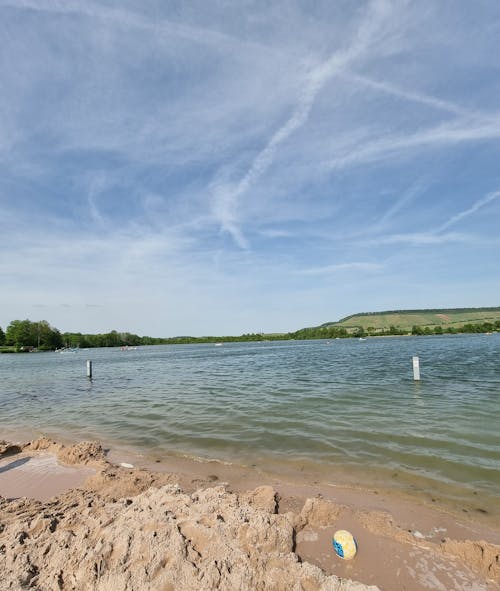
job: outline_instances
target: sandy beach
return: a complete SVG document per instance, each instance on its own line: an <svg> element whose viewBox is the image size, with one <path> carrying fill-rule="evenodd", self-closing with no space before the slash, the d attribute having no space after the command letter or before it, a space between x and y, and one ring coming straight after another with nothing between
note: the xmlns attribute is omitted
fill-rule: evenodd
<svg viewBox="0 0 500 591"><path fill-rule="evenodd" d="M97 441L66 445L43 438L26 443L0 444L0 589L79 590L254 590L258 589L419 591L423 590L492 591L500 589L500 531L472 515L456 515L383 493L311 483L283 481L247 468L178 458L150 463L104 450ZM337 529L347 529L357 538L358 552L355 558L347 562L335 555L331 539Z"/></svg>

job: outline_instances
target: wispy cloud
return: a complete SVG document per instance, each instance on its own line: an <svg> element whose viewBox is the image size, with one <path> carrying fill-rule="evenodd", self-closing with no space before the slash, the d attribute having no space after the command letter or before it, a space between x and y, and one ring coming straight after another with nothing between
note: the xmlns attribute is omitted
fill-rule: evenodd
<svg viewBox="0 0 500 591"><path fill-rule="evenodd" d="M488 194L482 198L478 200L470 207L452 216L438 228L437 227L437 232L441 232L447 229L451 226L456 224L465 218L470 216L493 201L500 197L500 191L496 191Z"/></svg>
<svg viewBox="0 0 500 591"><path fill-rule="evenodd" d="M296 272L302 275L310 275L325 276L337 273L341 271L358 271L365 272L363 271L371 272L380 270L386 266L382 263L362 262L349 262L347 263L342 263L302 269Z"/></svg>
<svg viewBox="0 0 500 591"><path fill-rule="evenodd" d="M425 232L394 233L378 235L371 239L363 240L364 243L369 244L389 245L394 244L406 244L416 246L436 245L449 243L472 244L477 244L489 242L485 238L469 232L445 232L445 230L477 212L479 210L500 197L500 191L490 193L474 202L472 206L452 216L442 224ZM392 215L394 208L397 209L409 201L405 195L383 216L382 220L387 219L388 215ZM410 198L414 192L419 190L418 184L411 188L409 192ZM379 223L379 228L383 225Z"/></svg>
<svg viewBox="0 0 500 591"><path fill-rule="evenodd" d="M464 143L486 141L494 141L500 139L500 117L495 115L487 123L483 121L473 123L461 120L444 123L425 129L414 132L397 135L388 135L381 139L372 140L345 154L337 156L324 164L331 169L338 169L386 160L395 157L408 157L408 153L414 150L427 147L444 147Z"/></svg>
<svg viewBox="0 0 500 591"><path fill-rule="evenodd" d="M403 192L393 204L385 212L378 221L377 226L382 226L392 219L400 210L406 207L410 204L431 185L428 179L419 179L413 183L407 190Z"/></svg>
<svg viewBox="0 0 500 591"><path fill-rule="evenodd" d="M193 43L202 44L214 44L218 46L228 44L232 46L244 44L245 41L209 28L199 27L174 22L164 18L159 20L146 17L142 14L121 8L110 7L90 1L68 0L63 1L55 0L42 0L38 1L26 0L0 0L0 7L9 7L17 10L21 9L63 15L75 15L87 17L127 28L133 28L159 35L181 38ZM248 43L254 47L258 44Z"/></svg>
<svg viewBox="0 0 500 591"><path fill-rule="evenodd" d="M455 115L462 117L470 118L481 117L481 114L471 111L452 102L422 93L400 88L396 85L350 72L342 73L342 76L346 81L357 83L370 89L390 95L403 100L413 102Z"/></svg>
<svg viewBox="0 0 500 591"><path fill-rule="evenodd" d="M288 238L293 237L294 233L289 230L279 229L268 228L260 229L259 233L263 236L269 238Z"/></svg>
<svg viewBox="0 0 500 591"><path fill-rule="evenodd" d="M390 13L390 3L384 0L376 0L371 3L363 20L359 26L351 44L347 48L337 51L326 60L314 68L308 75L296 106L291 116L273 135L263 150L258 153L247 172L234 187L218 184L213 187L214 202L213 206L214 212L223 229L230 233L238 245L242 248L247 248L248 244L238 226L236 211L238 199L248 191L255 182L271 165L280 146L284 142L299 128L306 123L317 95L331 78L365 53L377 38L382 26Z"/></svg>
<svg viewBox="0 0 500 591"><path fill-rule="evenodd" d="M388 245L395 244L408 244L417 246L426 245L434 245L448 243L460 243L473 241L473 239L470 235L458 233L451 233L441 234L433 232L421 232L417 233L394 234L378 237L371 240L367 240L365 244L384 244Z"/></svg>
<svg viewBox="0 0 500 591"><path fill-rule="evenodd" d="M101 173L91 180L87 198L88 199L89 211L92 221L98 224L102 227L105 225L105 218L101 213L97 204L97 200L100 194L106 185L105 176Z"/></svg>

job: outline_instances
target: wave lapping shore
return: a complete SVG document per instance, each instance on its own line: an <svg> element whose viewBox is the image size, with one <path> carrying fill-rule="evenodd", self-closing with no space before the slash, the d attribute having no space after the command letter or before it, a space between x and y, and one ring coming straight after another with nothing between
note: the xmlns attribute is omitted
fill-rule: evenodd
<svg viewBox="0 0 500 591"><path fill-rule="evenodd" d="M406 530L387 513L350 507L319 496L313 498L285 497L266 483L250 491L232 491L226 483L215 484L216 475L203 481L173 473L167 473L111 464L99 443L88 442L67 446L42 438L28 443L15 445L0 441L0 495L2 491L2 479L15 479L17 470L39 457L54 457L60 467L81 467L86 471L80 484L46 500L23 497L23 490L8 498L0 496L0 589L74 590L193 591L226 590L369 591L399 589L451 589L477 591L495 590L500 576L500 547L487 541L442 539L438 542ZM349 522L358 535L359 555L350 564L336 557L331 546L331 532ZM388 572L382 578L375 565L387 561L400 571ZM351 581L358 574L365 579L364 583Z"/></svg>

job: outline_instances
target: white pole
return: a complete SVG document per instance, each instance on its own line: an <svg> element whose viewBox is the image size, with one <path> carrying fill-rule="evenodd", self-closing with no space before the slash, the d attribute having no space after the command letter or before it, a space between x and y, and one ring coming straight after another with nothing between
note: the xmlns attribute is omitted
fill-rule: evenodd
<svg viewBox="0 0 500 591"><path fill-rule="evenodd" d="M412 360L413 362L413 373L414 379L415 381L419 381L420 379L419 356L413 356Z"/></svg>
<svg viewBox="0 0 500 591"><path fill-rule="evenodd" d="M87 370L87 376L90 380L92 377L92 362L91 360L87 360L86 364Z"/></svg>

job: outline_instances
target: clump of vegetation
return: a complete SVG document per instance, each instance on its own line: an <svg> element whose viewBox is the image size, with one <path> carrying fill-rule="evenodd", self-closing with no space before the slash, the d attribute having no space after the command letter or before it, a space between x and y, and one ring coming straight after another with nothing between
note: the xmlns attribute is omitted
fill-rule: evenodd
<svg viewBox="0 0 500 591"><path fill-rule="evenodd" d="M0 345L6 345L8 350L13 350L19 352L28 352L32 350L53 350L62 346L62 337L60 332L46 321L33 322L29 320L14 320L8 326L5 333L0 328Z"/></svg>

